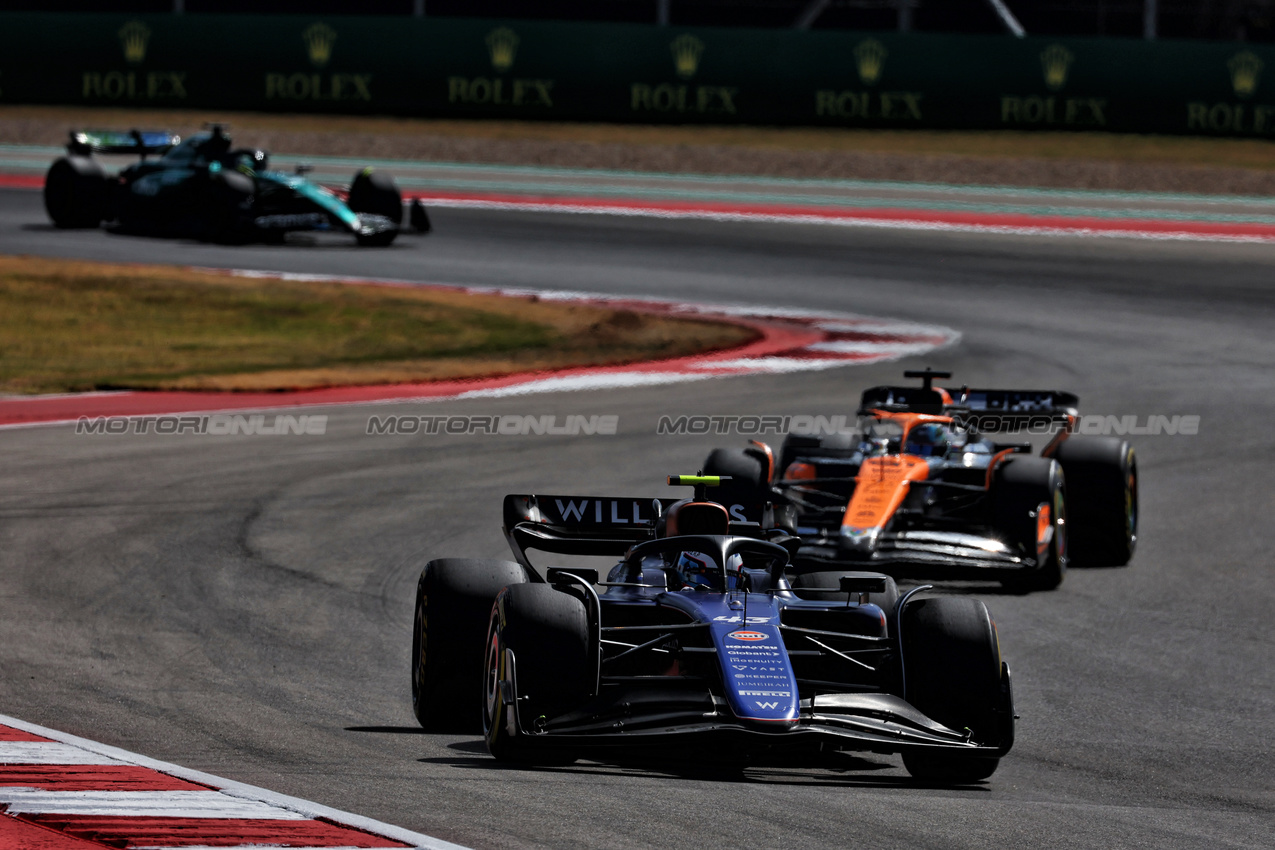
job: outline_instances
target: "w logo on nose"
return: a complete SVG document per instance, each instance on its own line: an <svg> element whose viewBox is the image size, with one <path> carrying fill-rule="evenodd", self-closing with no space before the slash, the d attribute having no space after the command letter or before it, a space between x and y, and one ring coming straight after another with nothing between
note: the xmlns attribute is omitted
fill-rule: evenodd
<svg viewBox="0 0 1275 850"><path fill-rule="evenodd" d="M767 709L772 710L778 707L778 702L769 702L755 701L757 706L763 709Z"/></svg>

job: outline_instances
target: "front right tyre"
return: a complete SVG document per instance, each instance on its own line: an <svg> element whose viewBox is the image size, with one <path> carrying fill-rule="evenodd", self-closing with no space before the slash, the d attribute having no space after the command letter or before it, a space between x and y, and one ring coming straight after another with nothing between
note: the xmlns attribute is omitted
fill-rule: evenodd
<svg viewBox="0 0 1275 850"><path fill-rule="evenodd" d="M466 559L437 559L427 563L418 581L413 629L411 682L414 714L422 726L433 731L477 732L480 727L479 720L482 699L482 668L488 619L494 599L506 587L524 582L528 579L521 565L509 561Z"/></svg>
<svg viewBox="0 0 1275 850"><path fill-rule="evenodd" d="M402 197L392 177L368 167L357 173L352 181L347 200L348 207L353 212L379 216L389 220L393 228L370 233L356 235L356 240L359 245L367 247L382 247L390 245L395 239L402 225L403 213Z"/></svg>

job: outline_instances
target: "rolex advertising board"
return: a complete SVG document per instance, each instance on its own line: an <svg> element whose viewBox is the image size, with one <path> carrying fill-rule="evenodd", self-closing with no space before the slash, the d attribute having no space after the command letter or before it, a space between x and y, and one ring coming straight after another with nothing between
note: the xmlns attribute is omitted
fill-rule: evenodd
<svg viewBox="0 0 1275 850"><path fill-rule="evenodd" d="M847 32L689 28L531 21L330 16L126 15L0 13L0 103L107 105L465 117L896 128L1076 129L1244 136L1275 136L1275 47L1225 43Z"/></svg>

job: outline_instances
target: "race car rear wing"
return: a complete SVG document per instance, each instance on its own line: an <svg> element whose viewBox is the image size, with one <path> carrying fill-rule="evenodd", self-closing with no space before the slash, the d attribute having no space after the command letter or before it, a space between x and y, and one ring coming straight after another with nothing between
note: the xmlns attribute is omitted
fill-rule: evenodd
<svg viewBox="0 0 1275 850"><path fill-rule="evenodd" d="M1018 431L1051 423L1067 423L1079 416L1077 408L1078 398L1075 394L1054 390L961 389L949 391L940 388L879 386L867 390L861 395L860 414L866 414L874 410L890 412L907 412L950 416L983 432Z"/></svg>
<svg viewBox="0 0 1275 850"><path fill-rule="evenodd" d="M1081 415L1076 406L1080 401L1074 393L1063 393L1059 390L975 390L963 389L951 407L964 409L961 418L968 418L978 426L979 431L1017 431L1042 421L1067 422Z"/></svg>
<svg viewBox="0 0 1275 850"><path fill-rule="evenodd" d="M75 155L87 156L92 153L107 154L126 154L142 156L164 153L182 141L180 136L166 131L146 131L134 130L125 132L115 131L89 130L85 131L72 131L67 145L68 152Z"/></svg>
<svg viewBox="0 0 1275 850"><path fill-rule="evenodd" d="M511 494L505 497L503 507L503 529L516 559L534 575L538 575L526 556L528 549L567 555L621 557L634 545L654 537L657 519L679 499ZM740 503L724 504L731 519L731 532L740 536L758 536L767 518L768 506L761 502Z"/></svg>

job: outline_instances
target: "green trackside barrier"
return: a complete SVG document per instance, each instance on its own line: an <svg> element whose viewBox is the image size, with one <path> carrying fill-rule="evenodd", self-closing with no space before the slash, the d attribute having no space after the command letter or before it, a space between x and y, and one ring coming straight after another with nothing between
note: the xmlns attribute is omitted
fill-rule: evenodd
<svg viewBox="0 0 1275 850"><path fill-rule="evenodd" d="M273 16L28 14L0 13L0 103L105 105L463 117L890 128L1073 129L1263 137L1275 134L1275 47L1218 43L873 33L661 28L652 26L444 19Z"/></svg>

